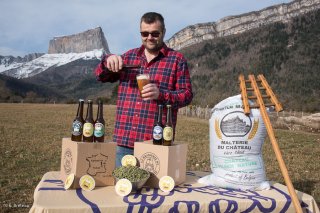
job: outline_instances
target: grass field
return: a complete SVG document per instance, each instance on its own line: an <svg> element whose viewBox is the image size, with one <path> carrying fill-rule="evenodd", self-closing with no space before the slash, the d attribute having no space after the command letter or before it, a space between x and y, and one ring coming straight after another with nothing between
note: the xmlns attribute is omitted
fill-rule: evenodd
<svg viewBox="0 0 320 213"><path fill-rule="evenodd" d="M77 109L77 105L21 104L0 104L0 152L1 171L0 183L1 191L0 195L1 199L0 212L27 212L32 205L34 189L45 172L60 170L61 141L63 137L70 137L71 125ZM293 184L296 189L311 195L315 198L318 204L320 203L320 180L319 176L320 166L320 135L311 133L276 130L276 136L289 172ZM180 116L178 122L176 130L176 140L188 143L188 147L187 170L191 170L210 171L209 148L209 128L207 120ZM272 148L268 140L264 143L263 154L268 180L284 183L281 173ZM104 113L104 117L106 121L106 130L107 140L111 140L113 131L115 110L115 106L105 106ZM93 112L96 114L96 105Z"/></svg>

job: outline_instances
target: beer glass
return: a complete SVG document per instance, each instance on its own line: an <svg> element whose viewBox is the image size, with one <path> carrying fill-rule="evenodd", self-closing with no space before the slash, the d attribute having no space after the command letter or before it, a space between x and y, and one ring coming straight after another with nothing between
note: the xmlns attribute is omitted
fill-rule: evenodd
<svg viewBox="0 0 320 213"><path fill-rule="evenodd" d="M141 90L142 91L144 86L150 83L150 78L149 74L138 74L136 77L137 81L140 94L141 99L142 98L141 94Z"/></svg>

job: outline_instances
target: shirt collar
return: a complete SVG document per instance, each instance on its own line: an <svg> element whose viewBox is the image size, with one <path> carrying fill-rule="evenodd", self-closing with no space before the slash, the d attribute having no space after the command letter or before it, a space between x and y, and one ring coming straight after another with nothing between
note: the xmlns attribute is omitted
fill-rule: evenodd
<svg viewBox="0 0 320 213"><path fill-rule="evenodd" d="M165 56L167 56L168 52L168 48L166 44L164 42L163 45L161 49L160 50L161 53ZM142 56L143 52L144 52L145 48L142 44L138 51L138 55L141 56Z"/></svg>

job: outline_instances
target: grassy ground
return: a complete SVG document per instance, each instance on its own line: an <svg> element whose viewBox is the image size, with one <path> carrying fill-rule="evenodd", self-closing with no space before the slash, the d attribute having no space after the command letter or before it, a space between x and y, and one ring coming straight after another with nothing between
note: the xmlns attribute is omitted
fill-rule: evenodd
<svg viewBox="0 0 320 213"><path fill-rule="evenodd" d="M1 190L0 197L0 212L27 212L32 205L34 189L45 172L52 171L60 170L61 140L64 137L70 137L71 122L76 114L77 105L7 104L0 104L0 160L1 164L0 171L0 186ZM320 165L320 135L308 133L277 130L276 136L289 172L293 184L296 189L311 195L315 198L318 204L320 203L320 181L319 177ZM193 170L210 171L209 148L209 130L208 121L200 119L180 116L178 122L176 130L176 141L188 143L188 149L187 170ZM264 143L263 152L263 157L265 162L266 172L269 180L284 183L280 170L271 146L268 140ZM107 127L106 128L107 140L111 140L113 129L115 110L115 106L106 106L104 112ZM96 106L94 106L94 115L96 112Z"/></svg>

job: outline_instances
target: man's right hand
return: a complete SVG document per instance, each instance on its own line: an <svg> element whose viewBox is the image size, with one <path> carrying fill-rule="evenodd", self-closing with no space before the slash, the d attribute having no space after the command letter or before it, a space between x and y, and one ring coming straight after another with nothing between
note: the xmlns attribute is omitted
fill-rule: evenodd
<svg viewBox="0 0 320 213"><path fill-rule="evenodd" d="M121 57L122 56L114 55L110 55L104 63L105 67L107 67L107 69L113 72L117 72L123 68L123 61Z"/></svg>

